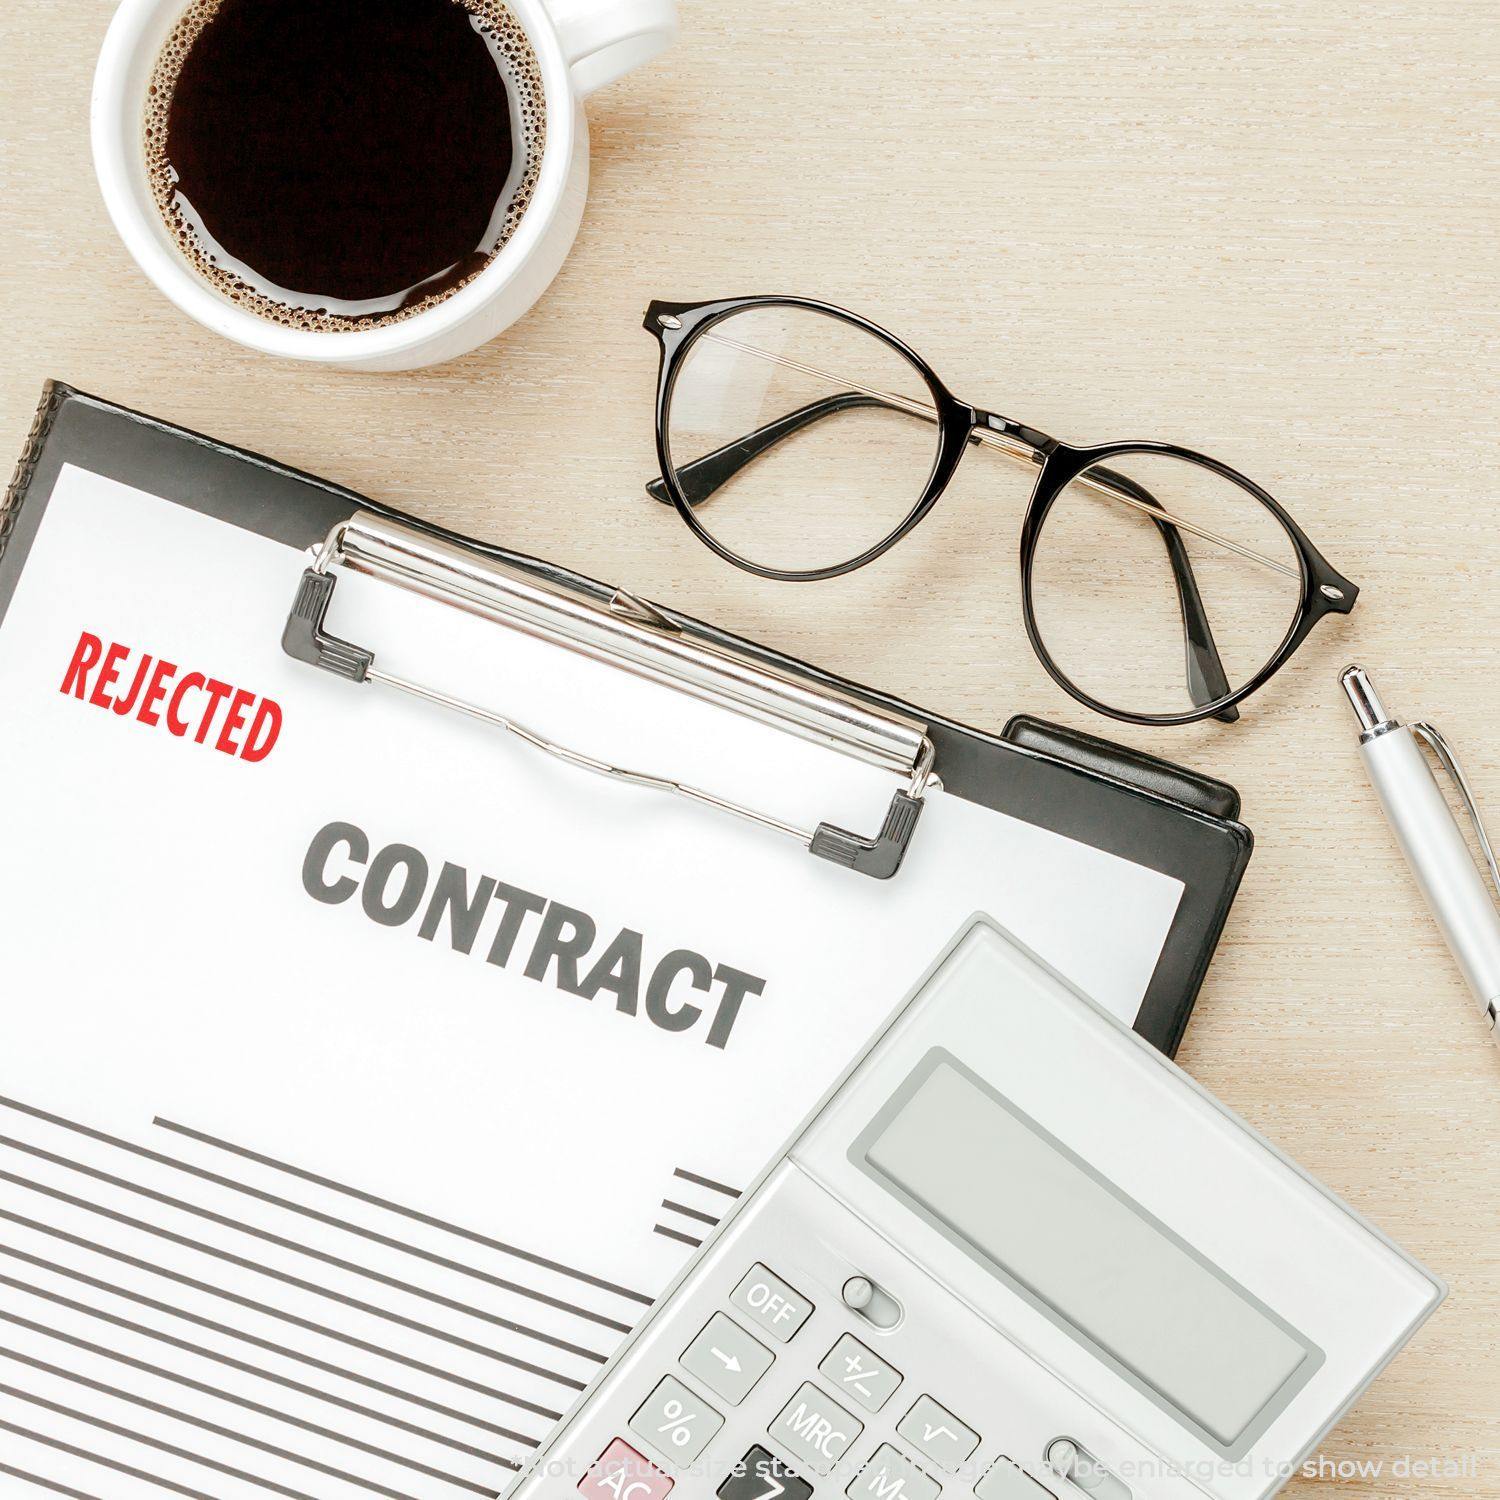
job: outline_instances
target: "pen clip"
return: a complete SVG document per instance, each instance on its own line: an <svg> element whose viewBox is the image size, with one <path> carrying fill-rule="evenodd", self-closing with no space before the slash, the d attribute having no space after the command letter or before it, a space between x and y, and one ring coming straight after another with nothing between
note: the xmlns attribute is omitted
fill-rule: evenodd
<svg viewBox="0 0 1500 1500"><path fill-rule="evenodd" d="M1500 897L1500 869L1472 789L1455 752L1437 726L1427 722L1417 722L1410 725L1411 731L1429 746L1444 769L1455 783L1470 818L1487 865L1496 894Z"/></svg>

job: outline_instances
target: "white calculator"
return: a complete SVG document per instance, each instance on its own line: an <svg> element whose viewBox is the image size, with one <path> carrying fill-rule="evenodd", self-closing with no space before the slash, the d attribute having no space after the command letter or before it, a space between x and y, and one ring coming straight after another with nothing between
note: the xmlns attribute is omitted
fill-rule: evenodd
<svg viewBox="0 0 1500 1500"><path fill-rule="evenodd" d="M983 916L970 922L879 1036L713 1234L516 1482L516 1500L793 1500L1203 1500L1260 1500L1274 1493L1443 1298L1444 1286L1238 1120L1165 1058L1088 1001Z"/></svg>

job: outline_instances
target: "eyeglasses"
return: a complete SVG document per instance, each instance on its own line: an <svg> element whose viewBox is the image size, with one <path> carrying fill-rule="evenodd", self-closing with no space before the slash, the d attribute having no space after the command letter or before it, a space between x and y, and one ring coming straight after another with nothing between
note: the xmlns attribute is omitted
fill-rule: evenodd
<svg viewBox="0 0 1500 1500"><path fill-rule="evenodd" d="M662 346L655 422L661 476L646 487L654 499L673 506L699 539L727 561L768 579L814 581L852 572L882 555L925 519L971 446L993 450L1034 475L1021 526L1022 609L1027 636L1043 666L1065 692L1100 713L1131 723L1176 725L1208 718L1235 721L1239 704L1282 668L1322 617L1351 611L1359 589L1331 567L1282 507L1259 486L1215 459L1166 443L1131 442L1079 447L955 398L918 354L891 333L844 309L798 297L751 297L696 303L651 302L644 322Z"/></svg>

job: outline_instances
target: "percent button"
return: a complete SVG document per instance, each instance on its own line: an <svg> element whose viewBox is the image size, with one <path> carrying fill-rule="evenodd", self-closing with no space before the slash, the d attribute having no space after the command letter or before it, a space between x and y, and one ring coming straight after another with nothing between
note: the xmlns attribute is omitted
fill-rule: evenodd
<svg viewBox="0 0 1500 1500"><path fill-rule="evenodd" d="M630 1420L629 1427L653 1448L679 1465L692 1463L724 1423L722 1415L700 1399L673 1376L665 1376Z"/></svg>

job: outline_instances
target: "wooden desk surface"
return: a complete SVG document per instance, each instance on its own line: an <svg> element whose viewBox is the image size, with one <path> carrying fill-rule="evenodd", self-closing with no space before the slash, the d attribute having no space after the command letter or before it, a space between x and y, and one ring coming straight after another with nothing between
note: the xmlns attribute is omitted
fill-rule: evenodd
<svg viewBox="0 0 1500 1500"><path fill-rule="evenodd" d="M1181 1058L1198 1078L1451 1282L1452 1298L1325 1445L1329 1460L1383 1463L1379 1477L1296 1481L1295 1495L1500 1497L1500 1064L1392 846L1360 771L1335 672L1357 654L1399 710L1442 720L1500 819L1500 523L1494 443L1500 384L1495 234L1500 31L1473 0L1163 0L1127 7L1092 0L875 6L863 0L684 2L684 40L667 59L594 100L593 196L576 252L542 305L500 341L448 367L395 376L338 375L268 361L220 341L178 314L142 279L107 224L89 166L86 97L109 0L12 0L0 9L0 319L8 338L0 385L0 433L18 448L46 375L314 470L434 518L615 581L990 728L1020 709L1110 733L1051 686L1020 634L1015 514L996 514L977 471L959 482L924 529L879 564L835 585L771 586L723 566L640 491L654 464L650 413L655 347L638 325L646 299L780 289L842 301L905 333L962 393L1067 437L1163 437L1218 453L1264 481L1365 594L1353 617L1327 625L1238 724L1120 736L1234 780L1259 844ZM1401 1456L1478 1461L1478 1478L1403 1477Z"/></svg>

